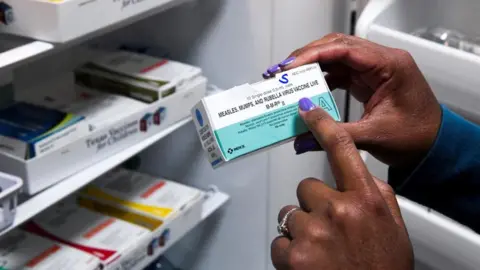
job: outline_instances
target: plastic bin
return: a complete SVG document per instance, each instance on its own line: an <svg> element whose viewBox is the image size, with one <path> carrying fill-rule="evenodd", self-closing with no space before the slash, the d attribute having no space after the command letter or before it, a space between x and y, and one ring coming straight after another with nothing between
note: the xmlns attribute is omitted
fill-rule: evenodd
<svg viewBox="0 0 480 270"><path fill-rule="evenodd" d="M15 217L17 204L17 197L20 190L23 185L23 182L21 178L4 173L0 172L0 208L0 231L12 225Z"/></svg>

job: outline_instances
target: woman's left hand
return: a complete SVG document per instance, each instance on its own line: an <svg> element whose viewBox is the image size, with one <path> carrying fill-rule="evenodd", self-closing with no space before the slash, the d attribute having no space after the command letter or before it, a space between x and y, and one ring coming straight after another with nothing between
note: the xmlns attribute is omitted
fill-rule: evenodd
<svg viewBox="0 0 480 270"><path fill-rule="evenodd" d="M297 194L300 207L288 206L282 209L279 214L279 222L286 221L282 236L275 239L271 247L272 262L277 269L325 270L330 269L354 270L361 269L378 270L382 269L397 270L413 270L413 256L412 247L393 190L387 184L372 177L360 156L350 135L343 129L324 111L316 107L309 99L302 99L299 104L301 116L327 154L337 185L336 191L317 179L304 179L298 187Z"/></svg>

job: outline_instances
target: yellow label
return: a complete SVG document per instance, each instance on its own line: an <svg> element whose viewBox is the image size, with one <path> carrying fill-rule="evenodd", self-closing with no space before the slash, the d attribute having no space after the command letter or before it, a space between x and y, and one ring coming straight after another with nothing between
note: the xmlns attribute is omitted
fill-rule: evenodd
<svg viewBox="0 0 480 270"><path fill-rule="evenodd" d="M142 204L122 199L111 195L105 192L100 189L93 186L88 186L82 190L82 193L97 199L120 205L131 209L149 214L157 217L164 218L168 217L174 210L171 208L162 207L147 205Z"/></svg>
<svg viewBox="0 0 480 270"><path fill-rule="evenodd" d="M77 199L79 205L83 207L96 212L123 220L145 228L151 231L157 230L163 223L161 220L138 214L129 212L124 210L120 209L107 205L96 202L92 200L81 197Z"/></svg>

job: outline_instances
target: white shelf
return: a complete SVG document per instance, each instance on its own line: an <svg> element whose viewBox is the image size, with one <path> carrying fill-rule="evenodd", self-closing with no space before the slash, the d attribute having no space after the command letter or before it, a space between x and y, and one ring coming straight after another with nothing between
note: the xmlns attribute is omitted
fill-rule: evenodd
<svg viewBox="0 0 480 270"><path fill-rule="evenodd" d="M6 229L0 232L0 236L5 234L59 201L83 187L105 173L116 167L156 142L170 134L191 121L191 118L187 118L178 122L166 129L150 137L95 164L63 180L57 184L19 204L17 208L16 216L13 225Z"/></svg>
<svg viewBox="0 0 480 270"><path fill-rule="evenodd" d="M13 37L7 36L0 36L2 39L2 43L0 46L0 73L10 72L16 67L25 63L29 60L31 60L47 51L51 51L54 47L52 44L44 42L39 41L35 41L22 38Z"/></svg>
<svg viewBox="0 0 480 270"><path fill-rule="evenodd" d="M222 206L229 200L229 195L220 191L215 191L217 192L210 193L210 195L203 204L202 214L201 219L193 226L195 227L207 218ZM160 254L155 254L156 256L149 258L145 259L137 265L134 269L137 270L141 270L148 266L153 262L157 260L160 256L164 254L166 250ZM169 242L167 249L173 245L187 233L181 235Z"/></svg>

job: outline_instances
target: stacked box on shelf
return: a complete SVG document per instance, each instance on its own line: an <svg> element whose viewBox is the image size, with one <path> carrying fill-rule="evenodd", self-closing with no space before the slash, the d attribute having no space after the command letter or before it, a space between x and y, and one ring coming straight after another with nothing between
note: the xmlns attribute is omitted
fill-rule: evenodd
<svg viewBox="0 0 480 270"><path fill-rule="evenodd" d="M0 269L5 270L15 270L19 269L40 270L62 269L75 270L98 270L101 264L98 258L90 254L37 235L19 229L17 229L0 238Z"/></svg>
<svg viewBox="0 0 480 270"><path fill-rule="evenodd" d="M202 207L205 195L201 190L160 178L120 168L116 168L80 191L80 205L139 224L152 230L154 238L150 247L153 256L162 252L196 225L201 219ZM117 211L125 211L134 215L140 215L146 217L141 222L135 221L126 216L118 215ZM103 207L97 207L100 203Z"/></svg>
<svg viewBox="0 0 480 270"><path fill-rule="evenodd" d="M32 158L28 160L10 155L0 154L0 171L21 177L24 181L25 191L30 194L36 193L89 166L94 164L167 128L171 125L189 116L189 109L205 95L207 79L200 76L190 81L179 91L157 101L135 108L125 108L123 117L99 126L85 136L72 141L67 145L60 147L41 156Z"/></svg>
<svg viewBox="0 0 480 270"><path fill-rule="evenodd" d="M64 0L3 0L1 9L0 18L5 18L0 25L0 32L4 32L52 42L66 42L86 35L98 30L110 27L115 24L130 19L143 13L150 13L157 8L172 6L177 3L182 2L182 0L129 1L122 1L118 0L106 1Z"/></svg>
<svg viewBox="0 0 480 270"><path fill-rule="evenodd" d="M71 196L48 209L37 216L31 221L24 225L24 229L31 233L38 235L71 247L86 253L97 257L100 261L102 265L102 269L131 269L148 256L148 247L151 241L152 237L151 231L145 228L126 221L81 207L77 203L75 196ZM136 219L135 215L129 214L125 214L134 219Z"/></svg>
<svg viewBox="0 0 480 270"><path fill-rule="evenodd" d="M166 97L178 91L182 91L187 84L201 76L202 73L200 68L185 64L175 61L127 51L117 50L119 51L97 51L98 59L77 69L76 74L76 78L77 82L86 86L109 91L127 96L144 102L151 103Z"/></svg>

